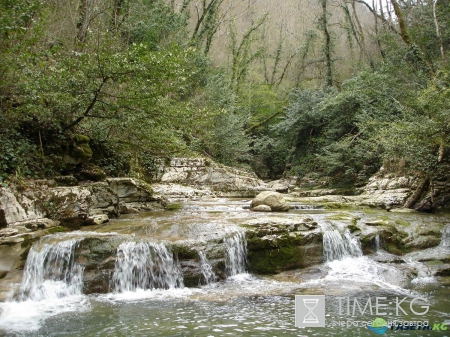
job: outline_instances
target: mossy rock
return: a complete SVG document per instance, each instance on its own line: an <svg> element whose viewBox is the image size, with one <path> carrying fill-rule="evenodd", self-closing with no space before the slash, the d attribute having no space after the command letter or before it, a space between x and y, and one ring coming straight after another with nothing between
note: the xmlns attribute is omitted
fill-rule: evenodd
<svg viewBox="0 0 450 337"><path fill-rule="evenodd" d="M322 263L323 261L323 249L321 245L296 246L292 245L282 247L248 252L249 271L260 274L275 274L285 270L297 269L298 268L303 268Z"/></svg>
<svg viewBox="0 0 450 337"><path fill-rule="evenodd" d="M89 141L90 141L89 137L79 134L74 136L69 140L61 145L62 150L63 154L63 162L67 165L71 166L76 165L87 162L92 158L93 154L92 150L89 145Z"/></svg>
<svg viewBox="0 0 450 337"><path fill-rule="evenodd" d="M354 223L352 223L352 224L348 226L348 228L350 232L350 233L354 233L362 230Z"/></svg>
<svg viewBox="0 0 450 337"><path fill-rule="evenodd" d="M79 181L85 181L87 180L96 182L101 181L106 179L106 175L104 171L98 166L94 164L90 163L84 163L77 165L77 166L75 170L74 175Z"/></svg>
<svg viewBox="0 0 450 337"><path fill-rule="evenodd" d="M185 244L173 244L172 249L173 254L178 256L179 259L194 259L194 260L198 259L198 252L196 249L189 246Z"/></svg>
<svg viewBox="0 0 450 337"><path fill-rule="evenodd" d="M400 231L394 226L388 226L380 232L381 246L387 251L395 255L402 255L411 251L407 246L406 248L405 240L408 236L408 234L402 231Z"/></svg>
<svg viewBox="0 0 450 337"><path fill-rule="evenodd" d="M252 272L260 274L273 274L278 273L284 270L298 268L301 260L303 258L301 248L293 246L289 246L287 247L282 247L275 249L268 249L256 251L251 251L248 253L249 269Z"/></svg>
<svg viewBox="0 0 450 337"><path fill-rule="evenodd" d="M58 176L53 178L57 184L57 186L77 186L78 184L78 180L72 175L67 175L65 176Z"/></svg>
<svg viewBox="0 0 450 337"><path fill-rule="evenodd" d="M171 203L166 206L166 210L171 211L176 211L182 208L182 204L178 203Z"/></svg>
<svg viewBox="0 0 450 337"><path fill-rule="evenodd" d="M56 226L58 227L54 227L47 230L48 234L53 234L61 232L67 232L68 230L67 228L60 226Z"/></svg>
<svg viewBox="0 0 450 337"><path fill-rule="evenodd" d="M362 249L364 255L367 255L376 253L376 239L377 233L373 233L364 237L363 234L360 238L361 249Z"/></svg>

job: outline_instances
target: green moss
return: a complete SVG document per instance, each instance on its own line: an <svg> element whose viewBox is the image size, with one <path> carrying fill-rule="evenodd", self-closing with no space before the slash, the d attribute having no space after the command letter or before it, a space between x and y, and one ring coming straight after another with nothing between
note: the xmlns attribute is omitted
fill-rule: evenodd
<svg viewBox="0 0 450 337"><path fill-rule="evenodd" d="M353 233L361 230L360 229L356 224L357 223L352 223L352 224L348 226L348 228L350 232L351 233Z"/></svg>
<svg viewBox="0 0 450 337"><path fill-rule="evenodd" d="M396 219L395 222L398 225L405 227L409 227L410 225L410 223L404 220L400 219Z"/></svg>
<svg viewBox="0 0 450 337"><path fill-rule="evenodd" d="M89 137L81 134L78 134L73 137L74 142L78 144L85 144L89 143L90 139Z"/></svg>
<svg viewBox="0 0 450 337"><path fill-rule="evenodd" d="M67 232L68 230L67 228L60 226L52 228L51 228L46 231L50 234L52 234L62 232Z"/></svg>
<svg viewBox="0 0 450 337"><path fill-rule="evenodd" d="M299 268L303 265L303 253L300 247L292 246L285 246L274 249L268 249L257 251L249 251L248 255L249 267L249 271L261 274L274 274L284 270Z"/></svg>
<svg viewBox="0 0 450 337"><path fill-rule="evenodd" d="M428 260L426 264L430 266L434 266L443 264L443 262L439 260L430 260L429 262Z"/></svg>
<svg viewBox="0 0 450 337"><path fill-rule="evenodd" d="M182 208L182 204L178 203L172 203L168 205L167 204L166 210L173 211L174 211L178 210Z"/></svg>
<svg viewBox="0 0 450 337"><path fill-rule="evenodd" d="M172 251L175 255L176 253L180 259L198 259L198 251L193 248L186 245L180 244L181 245L175 244L172 247Z"/></svg>
<svg viewBox="0 0 450 337"><path fill-rule="evenodd" d="M354 206L342 203L328 202L323 204L324 208L329 209L343 209L350 210L354 208Z"/></svg>

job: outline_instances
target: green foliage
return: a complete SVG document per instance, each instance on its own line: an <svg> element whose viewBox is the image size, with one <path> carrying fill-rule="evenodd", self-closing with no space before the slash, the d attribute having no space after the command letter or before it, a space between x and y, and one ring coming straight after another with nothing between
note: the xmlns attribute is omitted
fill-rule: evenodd
<svg viewBox="0 0 450 337"><path fill-rule="evenodd" d="M222 1L210 1L203 18L195 28L188 25L188 11L175 12L164 0L127 1L119 9L116 2L104 2L104 8L91 17L82 17L77 3L67 3L75 17L65 17L66 8L55 1L23 0L0 0L0 167L0 182L8 176L35 177L55 174L72 169L63 160L76 135L88 135L93 153L91 161L113 176L132 174L151 180L155 177L159 159L173 156L205 154L227 165L251 165L262 178L278 179L289 166L292 174L326 177L333 185L364 180L385 162L403 162L409 168L433 178L447 175L449 167L450 74L448 62L442 56L436 38L432 6L422 2L403 4L412 43L404 43L394 33L381 29L376 41L383 58L377 61L373 56L370 70L363 66L339 87L293 89L286 103L286 95L274 86L260 84L264 77L253 68L266 52L259 41L268 19L266 14L238 35L236 24L230 27L229 72L212 67L207 55L219 23ZM337 51L332 38L335 34L327 20L326 2L322 2L322 32L329 37L323 41L309 31L298 49L298 60L290 59L299 65L297 80L323 72L324 63L328 66L328 83L337 83L338 63L333 56ZM448 0L439 0L436 9L446 55L450 39ZM307 56L318 43L324 46L326 59L319 60L315 69ZM370 43L359 36L360 48ZM86 27L76 25L83 19ZM288 63L283 71L291 71Z"/></svg>
<svg viewBox="0 0 450 337"><path fill-rule="evenodd" d="M182 42L186 36L187 16L176 13L165 3L159 0L143 0L135 2L133 10L133 15L130 19L124 32L128 37L130 43L142 43L148 46L150 50L157 50L174 42Z"/></svg>
<svg viewBox="0 0 450 337"><path fill-rule="evenodd" d="M425 89L420 92L409 114L404 115L402 119L391 124L382 131L381 141L386 151L385 158L391 158L400 157L404 160L410 168L424 173L430 177L439 177L446 176L450 167L448 160L448 147L450 143L450 76L448 70L443 70L438 73L437 77L433 79Z"/></svg>

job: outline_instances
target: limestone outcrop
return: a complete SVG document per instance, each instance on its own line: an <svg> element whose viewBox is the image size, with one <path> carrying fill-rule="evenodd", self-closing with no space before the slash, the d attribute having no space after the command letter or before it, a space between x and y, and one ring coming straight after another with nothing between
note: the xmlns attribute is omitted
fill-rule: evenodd
<svg viewBox="0 0 450 337"><path fill-rule="evenodd" d="M160 184L176 184L188 186L197 190L201 190L210 189L213 195L221 197L253 197L262 191L270 189L267 185L254 174L218 164L204 158L173 158L168 166L164 168L164 173L161 178Z"/></svg>
<svg viewBox="0 0 450 337"><path fill-rule="evenodd" d="M82 226L105 223L111 218L117 217L121 213L127 213L145 210L163 209L166 205L166 200L153 192L149 185L136 179L126 178L111 178L104 182L89 183L77 186L59 186L55 180L46 180L25 182L23 186L1 187L0 195L0 274L8 272L23 265L26 253L34 241L45 235L57 232L78 229Z"/></svg>

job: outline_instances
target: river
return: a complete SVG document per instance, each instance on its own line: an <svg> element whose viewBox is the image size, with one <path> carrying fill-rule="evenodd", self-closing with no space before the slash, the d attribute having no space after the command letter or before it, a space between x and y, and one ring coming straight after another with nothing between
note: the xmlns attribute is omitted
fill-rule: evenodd
<svg viewBox="0 0 450 337"><path fill-rule="evenodd" d="M287 217L303 215L313 218L323 230L324 263L307 268L285 271L276 275L254 275L248 271L245 240L239 225L244 220L261 216L246 209L250 201L239 199L214 199L182 203L179 210L131 215L75 233L64 233L45 238L35 245L29 255L22 282L17 285L17 292L9 301L0 304L0 335L5 336L347 336L376 336L375 332L366 327L379 317L388 322L386 335L409 336L450 336L447 327L450 323L450 276L434 277L427 264L417 261L424 256L450 255L448 216L440 215L416 214L393 214L380 210L330 210L303 205L280 216ZM374 254L363 255L358 238L342 229L346 222L325 220L343 218L349 214L356 215L360 221L380 216L424 223L443 223L442 240L438 246L403 256L404 263L399 263L379 246L374 247ZM129 238L118 247L110 293L83 295L83 268L73 259L73 252L77 239L87 235L115 235ZM199 240L203 242L225 236L224 243L227 248L227 279L219 281L206 256L199 255L204 281L199 287L185 287L176 257L171 252L167 243L183 240ZM325 295L326 315L326 327L295 327L295 295ZM419 322L412 331L411 322ZM49 264L53 264L53 269L44 269ZM425 325L435 330L422 329Z"/></svg>

